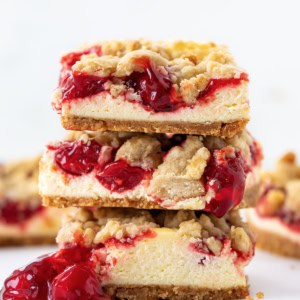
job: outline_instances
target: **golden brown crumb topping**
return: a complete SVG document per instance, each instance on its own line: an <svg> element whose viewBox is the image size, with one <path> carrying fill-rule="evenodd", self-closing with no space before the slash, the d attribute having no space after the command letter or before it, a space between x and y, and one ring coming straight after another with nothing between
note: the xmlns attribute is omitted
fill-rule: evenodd
<svg viewBox="0 0 300 300"><path fill-rule="evenodd" d="M27 200L34 200L31 198L38 198L35 200L39 201L38 188L38 174L39 162L40 156L30 160L26 160L7 163L0 166L0 196L7 198L13 201L16 200L26 201Z"/></svg>
<svg viewBox="0 0 300 300"><path fill-rule="evenodd" d="M86 246L91 246L96 244L103 243L110 238L116 238L120 240L128 238L133 238L151 228L158 228L163 227L177 229L176 234L178 238L187 240L194 242L198 239L204 240L210 251L216 255L220 254L223 246L222 239L227 238L231 240L232 248L243 253L248 253L252 250L253 242L247 227L241 220L237 213L228 214L224 218L219 219L209 214L203 214L193 211L180 211L148 210L97 208L93 209L83 208L75 208L69 211L63 226L59 233L57 240L61 244L78 242L78 237L83 240Z"/></svg>

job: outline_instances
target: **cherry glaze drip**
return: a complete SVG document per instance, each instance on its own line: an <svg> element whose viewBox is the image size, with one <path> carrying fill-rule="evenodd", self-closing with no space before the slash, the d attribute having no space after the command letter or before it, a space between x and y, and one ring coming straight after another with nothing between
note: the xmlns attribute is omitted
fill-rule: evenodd
<svg viewBox="0 0 300 300"><path fill-rule="evenodd" d="M106 188L113 192L117 192L120 193L129 190L133 189L135 187L144 179L147 172L143 169L138 167L133 167L128 164L125 160L119 160L108 164L101 170L96 175L96 177L101 184Z"/></svg>
<svg viewBox="0 0 300 300"><path fill-rule="evenodd" d="M100 288L101 282L93 270L93 266L90 260L92 253L91 249L78 246L62 249L51 255L41 257L36 261L19 270L14 271L11 276L6 279L2 291L2 300L44 300L81 299L100 300L109 299ZM62 296L70 296L70 298L62 298Z"/></svg>
<svg viewBox="0 0 300 300"><path fill-rule="evenodd" d="M5 198L0 200L0 222L1 222L12 225L22 225L28 220L35 215L43 211L44 209L45 208L40 205L35 206L31 206L27 204L21 203L18 201L13 201Z"/></svg>
<svg viewBox="0 0 300 300"><path fill-rule="evenodd" d="M66 172L70 174L78 176L90 173L94 168L97 165L101 149L101 145L94 140L91 140L86 143L82 142L84 141L66 142L58 147L55 153L55 160L58 165Z"/></svg>
<svg viewBox="0 0 300 300"><path fill-rule="evenodd" d="M228 146L219 150L215 150L212 155L204 172L204 179L206 183L206 187L207 191L211 189L215 192L215 197L209 202L205 208L205 210L212 213L217 217L222 217L229 210L236 206L241 202L244 192L247 168L247 167L240 153L230 146Z"/></svg>

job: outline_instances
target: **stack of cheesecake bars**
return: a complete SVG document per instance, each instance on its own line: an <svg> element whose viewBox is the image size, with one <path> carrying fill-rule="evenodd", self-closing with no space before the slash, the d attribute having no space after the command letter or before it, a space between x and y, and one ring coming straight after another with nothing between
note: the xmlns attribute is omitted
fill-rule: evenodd
<svg viewBox="0 0 300 300"><path fill-rule="evenodd" d="M254 240L239 216L239 208L253 206L258 195L259 178L258 173L262 157L259 145L245 129L250 116L247 92L248 76L235 62L226 47L210 43L201 44L193 42L156 42L144 40L130 41L107 41L87 46L63 56L59 85L55 92L52 105L60 114L63 127L69 131L65 140L49 144L41 158L39 185L44 205L56 207L68 207L68 212L57 238L59 250L16 272L7 280L3 291L4 299L25 291L33 296L25 299L236 299L249 295L244 269L254 255ZM11 283L18 277L22 277L17 285ZM31 279L24 279L27 272L31 272Z"/></svg>

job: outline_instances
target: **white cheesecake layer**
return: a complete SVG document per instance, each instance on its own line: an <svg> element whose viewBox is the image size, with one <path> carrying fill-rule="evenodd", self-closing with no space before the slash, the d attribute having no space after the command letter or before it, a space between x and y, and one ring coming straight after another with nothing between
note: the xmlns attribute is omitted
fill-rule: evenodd
<svg viewBox="0 0 300 300"><path fill-rule="evenodd" d="M157 234L156 238L147 238L141 241L138 241L134 247L109 247L107 260L116 259L116 264L110 269L108 278L103 281L104 286L112 284L119 285L165 285L188 286L200 288L217 289L225 289L239 286L246 286L246 279L241 266L235 263L235 253L230 252L229 249L223 249L221 256L211 256L191 250L189 247L189 240L180 238L176 233L176 229L160 228L154 229Z"/></svg>
<svg viewBox="0 0 300 300"><path fill-rule="evenodd" d="M41 168L39 178L39 184L40 194L45 197L85 198L93 199L104 198L114 200L126 198L133 200L145 199L151 202L156 200L147 193L147 186L148 182L143 182L133 189L120 193L112 192L104 187L96 178L94 172L81 176L70 176L70 178L56 166L54 155L54 151L47 150L44 154L41 160ZM214 191L209 190L205 195L187 199L177 202L169 200L163 201L160 205L174 209L187 209L196 210L203 209L210 201L214 195ZM248 173L246 181L246 187L247 189L258 183L258 176L256 176L256 167L255 171Z"/></svg>
<svg viewBox="0 0 300 300"><path fill-rule="evenodd" d="M242 82L240 85L232 87L225 87L215 92L213 100L201 103L201 100L193 107L185 107L173 112L159 112L157 113L145 110L140 104L125 100L123 95L113 98L110 93L104 92L85 98L63 103L62 106L62 116L70 116L108 120L119 120L142 121L146 123L147 121L168 122L172 121L175 122L202 123L224 122L226 123L245 119L249 119L249 110L247 82Z"/></svg>
<svg viewBox="0 0 300 300"><path fill-rule="evenodd" d="M266 217L261 217L256 213L255 209L250 209L247 213L247 218L249 222L253 224L257 228L266 232L269 232L293 241L300 244L300 233L291 230L281 222L278 218Z"/></svg>
<svg viewBox="0 0 300 300"><path fill-rule="evenodd" d="M38 237L51 237L55 238L61 225L61 213L59 209L55 208L47 208L40 212L39 212L26 221L24 224L20 225L8 224L0 222L0 238L16 238L21 239L19 238Z"/></svg>

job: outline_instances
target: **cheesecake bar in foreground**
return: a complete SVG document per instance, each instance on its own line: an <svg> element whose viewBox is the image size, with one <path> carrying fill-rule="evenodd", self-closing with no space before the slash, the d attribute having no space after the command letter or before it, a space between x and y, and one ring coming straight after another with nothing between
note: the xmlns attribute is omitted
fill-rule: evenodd
<svg viewBox="0 0 300 300"><path fill-rule="evenodd" d="M257 235L257 246L263 249L282 255L300 258L300 167L296 162L296 158L294 153L288 153L278 161L275 171L263 173L263 184L260 198L255 210L249 210L248 215L249 225Z"/></svg>
<svg viewBox="0 0 300 300"><path fill-rule="evenodd" d="M133 299L137 300L164 299L237 299L244 298L249 294L244 269L254 255L254 243L246 227L241 221L237 212L231 213L220 219L208 214L195 213L194 211L151 211L128 209L103 209L75 209L65 222L57 238L60 250L52 255L46 256L22 269L13 273L5 282L3 292L3 300L10 299L10 295L30 293L29 289L20 290L19 285L11 282L18 282L19 276L23 278L35 268L34 276L29 277L28 286L34 286L39 299L76 299L75 295L81 295L83 299ZM47 267L47 274L43 273Z"/></svg>
<svg viewBox="0 0 300 300"><path fill-rule="evenodd" d="M54 243L58 231L60 226L60 214L58 209L54 208L48 208L42 207L42 200L38 193L38 175L39 157L33 159L7 163L0 165L0 245L14 245Z"/></svg>
<svg viewBox="0 0 300 300"><path fill-rule="evenodd" d="M61 59L61 72L58 87L53 98L53 106L61 115L62 126L66 129L72 130L131 131L138 132L179 133L198 134L231 137L244 129L249 119L249 109L247 89L248 83L248 75L240 68L236 64L226 47L217 45L213 43L200 43L184 41L166 42L140 40L130 41L103 41L66 54Z"/></svg>
<svg viewBox="0 0 300 300"><path fill-rule="evenodd" d="M76 206L127 207L150 209L172 209L205 210L221 217L229 210L237 206L253 206L258 196L259 179L258 170L262 155L258 144L248 132L244 131L233 138L222 139L217 137L211 137L184 135L149 134L131 133L101 132L71 132L65 141L49 144L42 157L40 167L39 187L45 205L61 207Z"/></svg>

